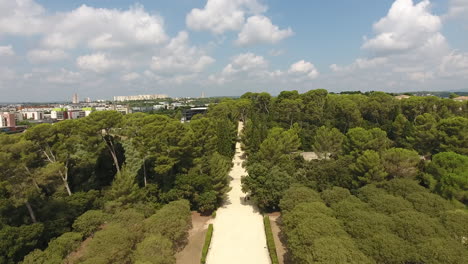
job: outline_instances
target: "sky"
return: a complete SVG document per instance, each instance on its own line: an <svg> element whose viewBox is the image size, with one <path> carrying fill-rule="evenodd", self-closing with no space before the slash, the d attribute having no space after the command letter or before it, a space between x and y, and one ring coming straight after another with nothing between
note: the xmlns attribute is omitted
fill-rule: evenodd
<svg viewBox="0 0 468 264"><path fill-rule="evenodd" d="M203 93L207 96L239 96L246 92L268 92L275 95L284 90L297 90L301 92L321 88L334 92L345 91L384 91L388 92L427 91L468 91L468 0L297 0L293 1L273 0L124 0L0 0L0 102L43 101L71 100L72 94L77 93L80 98L109 99L116 95L165 94L174 97L198 97Z"/></svg>

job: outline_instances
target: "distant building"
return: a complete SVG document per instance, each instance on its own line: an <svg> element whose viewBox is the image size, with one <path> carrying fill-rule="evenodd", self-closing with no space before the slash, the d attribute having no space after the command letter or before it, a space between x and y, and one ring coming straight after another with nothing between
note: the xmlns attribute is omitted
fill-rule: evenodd
<svg viewBox="0 0 468 264"><path fill-rule="evenodd" d="M453 100L461 102L468 101L468 96L458 96L460 97L453 98Z"/></svg>
<svg viewBox="0 0 468 264"><path fill-rule="evenodd" d="M32 110L28 111L29 110L24 110L21 112L23 116L23 120L40 120L44 119L44 112L42 111L36 111Z"/></svg>
<svg viewBox="0 0 468 264"><path fill-rule="evenodd" d="M398 95L400 96L395 96L395 99L399 100L406 99L410 98L412 96L404 95Z"/></svg>
<svg viewBox="0 0 468 264"><path fill-rule="evenodd" d="M204 114L207 112L208 108L206 107L198 107L194 108L186 109L183 111L183 115L181 121L184 122L189 122L192 118L194 116L198 114Z"/></svg>
<svg viewBox="0 0 468 264"><path fill-rule="evenodd" d="M150 95L142 95L124 96L114 96L114 101L119 102L130 101L149 100L161 99L168 98L168 96L164 94L154 94Z"/></svg>
<svg viewBox="0 0 468 264"><path fill-rule="evenodd" d="M51 112L51 119L61 120L65 120L68 119L68 109L66 108L54 108Z"/></svg>
<svg viewBox="0 0 468 264"><path fill-rule="evenodd" d="M73 104L78 104L79 102L79 98L77 93L76 92L73 96L72 101Z"/></svg>
<svg viewBox="0 0 468 264"><path fill-rule="evenodd" d="M16 117L15 113L3 112L5 113L0 114L0 127L16 127Z"/></svg>

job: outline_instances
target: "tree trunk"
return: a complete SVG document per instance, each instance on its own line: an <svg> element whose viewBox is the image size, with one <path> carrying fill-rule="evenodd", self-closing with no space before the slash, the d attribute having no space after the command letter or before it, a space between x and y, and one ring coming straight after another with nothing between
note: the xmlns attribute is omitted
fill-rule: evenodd
<svg viewBox="0 0 468 264"><path fill-rule="evenodd" d="M112 141L107 141L107 140L104 136L103 139L104 140L113 159L115 167L116 167L117 173L120 173L120 169L118 160L115 149L112 143Z"/></svg>
<svg viewBox="0 0 468 264"><path fill-rule="evenodd" d="M144 160L144 165L143 163L144 169L144 185L146 188L147 184L147 180L146 167L146 160Z"/></svg>
<svg viewBox="0 0 468 264"><path fill-rule="evenodd" d="M26 201L25 204L27 208L31 218L32 222L35 223L37 222L34 212L31 205L30 205L29 201Z"/></svg>

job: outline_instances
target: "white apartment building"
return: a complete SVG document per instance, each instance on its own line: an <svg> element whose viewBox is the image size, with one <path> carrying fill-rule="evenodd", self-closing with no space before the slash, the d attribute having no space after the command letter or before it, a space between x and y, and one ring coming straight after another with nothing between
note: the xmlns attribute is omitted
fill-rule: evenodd
<svg viewBox="0 0 468 264"><path fill-rule="evenodd" d="M168 96L164 94L154 94L150 95L142 95L124 96L114 96L114 101L120 102L127 101L149 100L161 99L168 98Z"/></svg>

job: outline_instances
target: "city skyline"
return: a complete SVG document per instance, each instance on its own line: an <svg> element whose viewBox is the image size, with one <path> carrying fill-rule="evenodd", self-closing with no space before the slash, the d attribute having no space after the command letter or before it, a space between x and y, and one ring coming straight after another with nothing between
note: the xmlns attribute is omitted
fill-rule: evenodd
<svg viewBox="0 0 468 264"><path fill-rule="evenodd" d="M86 97L108 99L117 95L166 94L176 97L198 97L202 92L207 96L239 96L248 91L276 94L282 90L307 90L321 88L334 92L351 90L396 92L427 91L467 91L468 65L468 1L464 0L398 0L346 2L340 1L286 3L278 0L181 0L176 3L126 0L119 1L75 0L69 1L45 0L0 0L0 102L24 102L67 101L74 92Z"/></svg>

